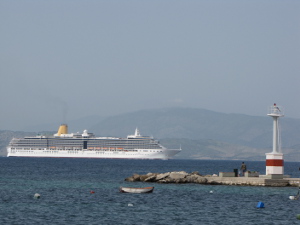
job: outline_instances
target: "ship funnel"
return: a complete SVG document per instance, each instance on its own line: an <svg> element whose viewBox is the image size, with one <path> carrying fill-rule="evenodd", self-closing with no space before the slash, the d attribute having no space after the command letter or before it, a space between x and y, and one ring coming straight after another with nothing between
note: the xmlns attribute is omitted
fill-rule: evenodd
<svg viewBox="0 0 300 225"><path fill-rule="evenodd" d="M54 135L57 136L61 136L61 134L68 134L68 128L67 124L62 124L59 128L57 134Z"/></svg>

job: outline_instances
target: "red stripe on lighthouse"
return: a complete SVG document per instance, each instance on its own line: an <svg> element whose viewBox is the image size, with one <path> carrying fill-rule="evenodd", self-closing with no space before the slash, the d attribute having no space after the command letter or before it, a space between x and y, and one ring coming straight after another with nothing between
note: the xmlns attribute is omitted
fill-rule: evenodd
<svg viewBox="0 0 300 225"><path fill-rule="evenodd" d="M284 160L278 159L267 159L266 162L266 166L283 166L284 164Z"/></svg>

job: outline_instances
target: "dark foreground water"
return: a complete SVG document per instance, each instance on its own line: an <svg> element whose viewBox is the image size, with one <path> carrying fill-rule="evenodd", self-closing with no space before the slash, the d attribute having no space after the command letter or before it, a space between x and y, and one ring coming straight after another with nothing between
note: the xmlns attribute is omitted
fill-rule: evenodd
<svg viewBox="0 0 300 225"><path fill-rule="evenodd" d="M124 178L136 173L142 174L152 172L184 171L189 172L198 171L203 174L212 174L221 171L232 171L240 166L241 162L234 161L182 160L123 160L101 159L62 159L34 158L0 158L0 224L152 224L298 224L300 221L296 219L296 215L300 213L300 200L295 201L289 200L289 195L296 195L298 189L294 187L277 188L265 187L225 186L218 186L194 184L175 184L131 183L125 182ZM138 187L155 185L154 193L148 194L126 194L118 192L119 186L133 186ZM300 163L292 162L285 162L285 174L289 174L295 177L299 177L300 173L299 169ZM265 173L265 162L246 162L249 169ZM257 209L256 205L260 201L264 202L265 208ZM40 193L41 199L33 199L34 193ZM92 195L90 191L96 192Z"/></svg>

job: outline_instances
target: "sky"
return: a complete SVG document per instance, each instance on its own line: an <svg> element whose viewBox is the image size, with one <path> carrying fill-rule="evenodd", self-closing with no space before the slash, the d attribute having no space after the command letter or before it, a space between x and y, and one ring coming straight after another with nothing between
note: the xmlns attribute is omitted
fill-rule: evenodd
<svg viewBox="0 0 300 225"><path fill-rule="evenodd" d="M0 0L0 107L0 130L22 130L25 126L46 123L60 123L92 115L107 116L147 109L153 109L167 107L184 107L201 108L226 113L238 113L256 116L266 116L268 107L276 103L284 108L286 117L300 118L300 105L298 101L300 94L300 1L296 0L212 0L125 0L53 0L49 1L33 0Z"/></svg>

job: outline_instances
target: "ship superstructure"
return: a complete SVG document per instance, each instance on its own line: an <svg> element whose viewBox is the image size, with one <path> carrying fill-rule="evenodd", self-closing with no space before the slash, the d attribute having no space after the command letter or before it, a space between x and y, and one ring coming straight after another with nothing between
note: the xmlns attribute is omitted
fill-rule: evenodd
<svg viewBox="0 0 300 225"><path fill-rule="evenodd" d="M164 147L156 140L149 136L142 136L137 128L134 135L128 135L127 138L107 137L95 137L93 133L90 133L85 129L82 134L78 133L68 133L68 127L66 124L62 124L59 128L57 133L52 136L46 136L40 135L33 137L13 138L7 147L8 157L59 157L82 158L125 158L148 159L169 159L182 150L180 149L168 149Z"/></svg>

